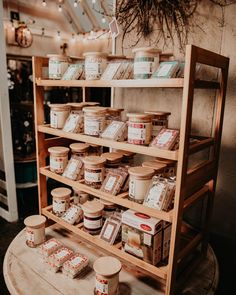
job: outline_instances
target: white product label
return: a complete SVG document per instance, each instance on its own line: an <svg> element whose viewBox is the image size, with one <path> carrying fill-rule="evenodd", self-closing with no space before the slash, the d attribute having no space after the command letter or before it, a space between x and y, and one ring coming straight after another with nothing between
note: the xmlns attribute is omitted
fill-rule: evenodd
<svg viewBox="0 0 236 295"><path fill-rule="evenodd" d="M35 237L34 236L34 232L30 230L27 229L26 232L26 240L29 242L34 243Z"/></svg>
<svg viewBox="0 0 236 295"><path fill-rule="evenodd" d="M97 229L101 227L102 225L102 218L97 220L90 220L85 217L84 220L84 227L86 227L88 229Z"/></svg>
<svg viewBox="0 0 236 295"><path fill-rule="evenodd" d="M112 233L114 229L114 225L110 224L108 224L107 228L106 226L106 231L104 232L103 237L108 240L111 238Z"/></svg>
<svg viewBox="0 0 236 295"><path fill-rule="evenodd" d="M166 145L171 139L173 135L171 132L166 132L162 134L158 140L158 144L161 145Z"/></svg>
<svg viewBox="0 0 236 295"><path fill-rule="evenodd" d="M80 115L78 114L70 114L69 117L66 122L63 128L63 131L68 132L74 132L76 130L78 123L79 125Z"/></svg>
<svg viewBox="0 0 236 295"><path fill-rule="evenodd" d="M64 161L57 159L58 160L54 159L56 158L50 157L50 166L53 170L57 170L59 172L63 172L64 168Z"/></svg>
<svg viewBox="0 0 236 295"><path fill-rule="evenodd" d="M103 133L102 136L103 137L114 139L116 139L115 137L118 132L122 126L123 124L120 122L112 122L106 129Z"/></svg>
<svg viewBox="0 0 236 295"><path fill-rule="evenodd" d="M77 257L72 260L70 261L72 262L70 262L72 266L76 267L80 265L83 261L83 258L79 257Z"/></svg>
<svg viewBox="0 0 236 295"><path fill-rule="evenodd" d="M62 212L66 211L66 203L65 201L61 202L60 202L53 200L53 211L56 212Z"/></svg>
<svg viewBox="0 0 236 295"><path fill-rule="evenodd" d="M79 169L83 168L82 167L82 163L78 159L72 158L71 158L63 174L63 176L73 180L76 180L77 176L78 176L80 171Z"/></svg>
<svg viewBox="0 0 236 295"><path fill-rule="evenodd" d="M55 253L55 258L58 260L60 260L68 255L70 253L66 250L63 250L59 251L56 255Z"/></svg>
<svg viewBox="0 0 236 295"><path fill-rule="evenodd" d="M85 118L84 127L84 133L90 135L99 135L99 134L101 130L101 124L99 119L87 118Z"/></svg>
<svg viewBox="0 0 236 295"><path fill-rule="evenodd" d="M163 64L162 66L158 71L158 77L166 77L169 73L171 69L173 66L173 64Z"/></svg>
<svg viewBox="0 0 236 295"><path fill-rule="evenodd" d="M50 124L52 128L58 128L58 114L52 111L50 113Z"/></svg>
<svg viewBox="0 0 236 295"><path fill-rule="evenodd" d="M148 234L144 233L143 236L143 243L146 245L151 246L152 244L152 236Z"/></svg>
<svg viewBox="0 0 236 295"><path fill-rule="evenodd" d="M52 78L56 78L60 79L65 72L68 67L68 63L66 62L53 61L49 61L49 77Z"/></svg>
<svg viewBox="0 0 236 295"><path fill-rule="evenodd" d="M100 172L96 173L92 172L89 172L85 170L84 173L84 179L88 182L101 182L102 180L102 173Z"/></svg>
<svg viewBox="0 0 236 295"><path fill-rule="evenodd" d="M100 295L108 295L108 280L101 280L96 277L96 280L95 285L96 291L100 292Z"/></svg>
<svg viewBox="0 0 236 295"><path fill-rule="evenodd" d="M105 186L105 190L110 191L112 190L117 179L116 177L112 176L110 176Z"/></svg>
<svg viewBox="0 0 236 295"><path fill-rule="evenodd" d="M152 187L149 191L147 198L145 202L149 207L153 207L159 210L163 209L162 208L164 194L163 193L165 190L165 184L161 183L158 184Z"/></svg>
<svg viewBox="0 0 236 295"><path fill-rule="evenodd" d="M56 246L58 244L54 241L51 241L47 243L44 245L44 247L47 251L48 250Z"/></svg>
<svg viewBox="0 0 236 295"><path fill-rule="evenodd" d="M122 63L110 63L106 68L101 78L101 80L112 80L121 64Z"/></svg>
<svg viewBox="0 0 236 295"><path fill-rule="evenodd" d="M153 62L144 61L140 61L140 62L135 61L134 64L134 72L135 76L137 74L152 74L153 70Z"/></svg>
<svg viewBox="0 0 236 295"><path fill-rule="evenodd" d="M61 218L63 219L71 224L72 224L79 218L80 212L81 209L74 207L70 207L66 212L64 216Z"/></svg>
<svg viewBox="0 0 236 295"><path fill-rule="evenodd" d="M131 140L141 140L145 141L146 137L146 128L137 128L129 126L128 129L128 139Z"/></svg>
<svg viewBox="0 0 236 295"><path fill-rule="evenodd" d="M130 178L129 187L129 197L134 198L135 198L135 181L131 179Z"/></svg>
<svg viewBox="0 0 236 295"><path fill-rule="evenodd" d="M85 63L85 67L86 75L88 72L88 75L97 75L101 73L101 64L97 62L93 62L87 61Z"/></svg>

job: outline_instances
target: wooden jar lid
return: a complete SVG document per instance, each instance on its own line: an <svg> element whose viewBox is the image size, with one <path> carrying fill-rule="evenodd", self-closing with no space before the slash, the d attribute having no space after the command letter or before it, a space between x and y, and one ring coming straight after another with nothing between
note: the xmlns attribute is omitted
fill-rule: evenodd
<svg viewBox="0 0 236 295"><path fill-rule="evenodd" d="M137 167L132 167L128 169L129 174L134 176L140 179L142 179L151 178L154 174L155 173L154 169L148 167L136 166Z"/></svg>
<svg viewBox="0 0 236 295"><path fill-rule="evenodd" d="M72 191L70 189L63 187L60 187L56 188L51 191L51 195L54 197L58 198L62 198L70 196L70 195Z"/></svg>
<svg viewBox="0 0 236 295"><path fill-rule="evenodd" d="M104 205L100 202L96 200L91 200L93 201L87 201L82 205L81 206L82 210L86 213L91 214L102 213L103 209L104 209Z"/></svg>
<svg viewBox="0 0 236 295"><path fill-rule="evenodd" d="M83 106L84 107L83 103L68 103L66 104L70 106L72 110L82 110Z"/></svg>
<svg viewBox="0 0 236 295"><path fill-rule="evenodd" d="M86 107L83 107L83 111L88 114L105 114L107 110L107 108L98 106L90 106Z"/></svg>
<svg viewBox="0 0 236 295"><path fill-rule="evenodd" d="M95 144L90 144L90 147L95 148L100 148L102 146Z"/></svg>
<svg viewBox="0 0 236 295"><path fill-rule="evenodd" d="M83 159L84 164L92 166L103 165L104 165L104 164L106 161L106 159L102 157L98 156L88 156Z"/></svg>
<svg viewBox="0 0 236 295"><path fill-rule="evenodd" d="M59 156L67 155L70 149L66 147L59 146L56 146L48 148L48 152L54 154L59 155L57 156L61 155Z"/></svg>
<svg viewBox="0 0 236 295"><path fill-rule="evenodd" d="M66 110L70 110L70 108L71 108L69 104L49 104L49 107L52 109L60 111Z"/></svg>
<svg viewBox="0 0 236 295"><path fill-rule="evenodd" d="M46 221L46 217L41 215L33 215L31 216L30 216L26 218L25 218L24 222L25 226L35 228L39 228L43 225L44 225Z"/></svg>
<svg viewBox="0 0 236 295"><path fill-rule="evenodd" d="M113 108L109 107L108 109L107 107L107 113L111 115L114 114L119 114L123 111L125 110L122 108Z"/></svg>
<svg viewBox="0 0 236 295"><path fill-rule="evenodd" d="M122 266L121 262L117 259L113 257L109 256L103 256L105 257L101 257L96 260L93 265L94 271L98 274L107 277L114 276L114 275L119 273L122 267Z"/></svg>
<svg viewBox="0 0 236 295"><path fill-rule="evenodd" d="M105 206L103 207L107 206L105 207L111 207L116 206L116 204L102 199L100 199L100 202Z"/></svg>
<svg viewBox="0 0 236 295"><path fill-rule="evenodd" d="M155 172L162 171L165 167L166 169L167 165L163 163L159 163L155 161L145 161L147 162L143 162L142 165L144 167L146 167L151 168L155 170Z"/></svg>
<svg viewBox="0 0 236 295"><path fill-rule="evenodd" d="M135 48L131 51L134 53L139 52L146 52L155 54L160 53L161 53L161 50L153 47L141 47L139 48Z"/></svg>
<svg viewBox="0 0 236 295"><path fill-rule="evenodd" d="M162 158L156 157L155 160L155 162L162 163L167 165L167 167L170 166L176 165L176 161Z"/></svg>
<svg viewBox="0 0 236 295"><path fill-rule="evenodd" d="M149 114L141 113L127 113L127 117L132 121L138 121L136 122L143 121L151 121L151 120L153 116Z"/></svg>
<svg viewBox="0 0 236 295"><path fill-rule="evenodd" d="M121 154L125 157L133 157L136 153L128 151L120 150L116 150L116 152Z"/></svg>
<svg viewBox="0 0 236 295"><path fill-rule="evenodd" d="M162 117L166 117L172 114L170 113L172 112L157 111L145 111L146 114L149 114L155 116Z"/></svg>
<svg viewBox="0 0 236 295"><path fill-rule="evenodd" d="M84 107L87 106L98 106L101 104L98 102L81 102L81 103Z"/></svg>
<svg viewBox="0 0 236 295"><path fill-rule="evenodd" d="M70 148L72 151L73 152L83 152L88 150L90 146L88 144L84 143L72 143L71 145L70 143Z"/></svg>
<svg viewBox="0 0 236 295"><path fill-rule="evenodd" d="M61 61L68 61L68 59L69 57L65 55L53 54L47 54L47 56L49 59L53 59Z"/></svg>
<svg viewBox="0 0 236 295"><path fill-rule="evenodd" d="M103 52L87 52L83 53L84 58L85 57L90 56L103 57L105 58L109 55L107 53Z"/></svg>
<svg viewBox="0 0 236 295"><path fill-rule="evenodd" d="M120 162L122 160L123 156L121 153L113 152L109 152L101 154L101 157L105 158L108 164L109 163L113 163Z"/></svg>
<svg viewBox="0 0 236 295"><path fill-rule="evenodd" d="M118 60L116 59L121 60L126 60L126 56L124 55L114 55L110 54L112 55L108 55L108 57L107 57L109 61L112 60L110 61L114 60Z"/></svg>

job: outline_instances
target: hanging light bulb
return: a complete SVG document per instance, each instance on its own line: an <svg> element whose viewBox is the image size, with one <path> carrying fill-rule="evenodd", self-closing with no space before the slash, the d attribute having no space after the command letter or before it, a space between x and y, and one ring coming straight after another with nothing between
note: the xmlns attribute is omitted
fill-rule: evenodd
<svg viewBox="0 0 236 295"><path fill-rule="evenodd" d="M94 35L94 31L95 30L91 29L90 34L92 37Z"/></svg>
<svg viewBox="0 0 236 295"><path fill-rule="evenodd" d="M102 19L102 23L105 24L106 22L105 16L103 15Z"/></svg>
<svg viewBox="0 0 236 295"><path fill-rule="evenodd" d="M42 2L42 6L46 7L45 6L47 5L46 0L43 0Z"/></svg>
<svg viewBox="0 0 236 295"><path fill-rule="evenodd" d="M95 4L96 2L96 0L92 0L92 4Z"/></svg>
<svg viewBox="0 0 236 295"><path fill-rule="evenodd" d="M58 11L61 12L62 12L62 7L60 3L58 6Z"/></svg>
<svg viewBox="0 0 236 295"><path fill-rule="evenodd" d="M61 37L61 35L60 31L57 31L57 39L60 39Z"/></svg>
<svg viewBox="0 0 236 295"><path fill-rule="evenodd" d="M74 7L76 8L78 5L78 1L76 0L74 2Z"/></svg>
<svg viewBox="0 0 236 295"><path fill-rule="evenodd" d="M71 41L74 42L75 42L75 35L76 34L72 33Z"/></svg>

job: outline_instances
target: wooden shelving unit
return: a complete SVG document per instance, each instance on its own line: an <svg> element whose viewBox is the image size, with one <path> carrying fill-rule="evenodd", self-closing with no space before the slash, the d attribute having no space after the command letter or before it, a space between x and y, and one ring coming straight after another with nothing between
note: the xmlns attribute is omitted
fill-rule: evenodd
<svg viewBox="0 0 236 295"><path fill-rule="evenodd" d="M55 81L42 79L42 67L47 66L48 62L47 58L33 57L35 106L36 127L37 161L39 186L39 203L42 213L52 220L58 223L76 234L82 239L95 246L118 257L127 264L133 264L141 270L162 281L165 285L165 295L173 295L177 290L177 270L188 255L194 251L201 243L199 259L206 254L209 224L213 205L217 176L224 110L228 73L229 60L228 58L192 45L186 46L185 70L184 79L127 80L107 81ZM74 134L51 128L44 124L43 94L44 87L90 87L157 88L179 88L183 91L179 151L165 151L150 147L132 145L125 142L118 142L92 137L82 134ZM48 146L67 144L70 140L90 143L130 151L141 154L169 159L177 161L177 180L174 207L170 212L164 212L142 206L127 199L128 194L124 193L114 196L89 187L81 181L72 181L50 171L46 165L47 152ZM51 208L47 202L47 178L51 178L62 183L86 192L104 200L108 200L124 207L129 208L172 223L171 240L168 264L164 266L153 266L123 251L120 244L111 246L97 237L84 232L82 223L76 226L70 225L54 215ZM198 137L199 141L194 144L190 144L194 92L194 88L217 90L213 127L212 137ZM181 242L183 221L183 213L204 197L207 201L207 205L203 230L200 231L187 240L183 247ZM195 73L196 63L211 66L219 70L218 81L195 80ZM188 168L189 156L207 148L211 148L210 158L190 170ZM54 138L46 139L45 134L51 134Z"/></svg>

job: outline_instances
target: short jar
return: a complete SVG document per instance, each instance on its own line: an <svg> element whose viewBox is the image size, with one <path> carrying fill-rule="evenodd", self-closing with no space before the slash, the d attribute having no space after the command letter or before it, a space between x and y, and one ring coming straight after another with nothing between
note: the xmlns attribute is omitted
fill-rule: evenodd
<svg viewBox="0 0 236 295"><path fill-rule="evenodd" d="M155 171L155 175L159 175L164 176L166 167L167 167L167 165L163 163L159 163L156 161L145 161L147 162L143 162L142 165L144 167L151 168Z"/></svg>
<svg viewBox="0 0 236 295"><path fill-rule="evenodd" d="M62 216L70 206L70 200L71 192L73 192L69 189L64 187L58 187L60 188L53 189L51 192L51 194L53 198L53 213L57 216Z"/></svg>
<svg viewBox="0 0 236 295"><path fill-rule="evenodd" d="M95 156L99 156L101 155L103 151L103 147L99 145L94 144L90 144L89 153L90 157L91 155Z"/></svg>
<svg viewBox="0 0 236 295"><path fill-rule="evenodd" d="M103 214L104 205L99 202L100 201L94 200L92 201L88 201L81 205L84 215L84 230L89 233L93 235L95 235L99 234L102 228L103 222L102 214Z"/></svg>
<svg viewBox="0 0 236 295"><path fill-rule="evenodd" d="M156 69L159 63L159 55L161 51L152 47L145 47L141 48L136 48L131 51L135 53L134 64L134 79L146 79L150 78Z"/></svg>
<svg viewBox="0 0 236 295"><path fill-rule="evenodd" d="M36 247L44 242L45 242L45 225L46 219L44 216L40 215L34 215L27 217L24 221L24 223L26 227L26 243L28 246L33 248Z"/></svg>
<svg viewBox="0 0 236 295"><path fill-rule="evenodd" d="M82 55L85 57L85 79L88 80L98 80L100 79L102 74L106 67L107 63L107 54L102 52L87 52Z"/></svg>
<svg viewBox="0 0 236 295"><path fill-rule="evenodd" d="M66 121L70 113L70 105L66 104L49 104L50 110L50 125L52 128L61 129L63 128Z"/></svg>
<svg viewBox="0 0 236 295"><path fill-rule="evenodd" d="M118 168L120 166L122 158L123 158L122 154L115 152L109 152L101 154L101 158L102 157L106 160L105 167L108 168Z"/></svg>
<svg viewBox="0 0 236 295"><path fill-rule="evenodd" d="M98 156L88 156L83 159L84 165L84 176L85 184L86 184L94 188L100 188L102 183L104 179L104 175L105 171L104 165L106 161L107 160L103 158Z"/></svg>
<svg viewBox="0 0 236 295"><path fill-rule="evenodd" d="M163 177L167 178L171 177L175 177L176 176L177 168L177 162L172 160L160 158L158 157L154 160L159 163L167 165L166 166L166 168L165 168Z"/></svg>
<svg viewBox="0 0 236 295"><path fill-rule="evenodd" d="M86 135L95 136L99 136L100 134L104 129L106 125L106 111L107 109L103 107L96 106L94 107L85 107L83 108L84 114L84 132Z"/></svg>
<svg viewBox="0 0 236 295"><path fill-rule="evenodd" d="M104 205L103 214L103 218L104 220L112 216L112 215L117 209L117 205L114 203L104 200L101 199L100 202Z"/></svg>
<svg viewBox="0 0 236 295"><path fill-rule="evenodd" d="M128 125L128 143L140 145L149 145L151 141L152 131L152 116L147 114L137 113L128 113L127 116L129 118Z"/></svg>
<svg viewBox="0 0 236 295"><path fill-rule="evenodd" d="M121 108L107 108L106 120L106 124L108 125L113 121L121 121L121 113L125 110Z"/></svg>
<svg viewBox="0 0 236 295"><path fill-rule="evenodd" d="M147 111L144 113L152 115L152 137L156 137L159 133L162 128L168 128L168 118L171 114L170 112L152 111Z"/></svg>
<svg viewBox="0 0 236 295"><path fill-rule="evenodd" d="M124 163L124 164L132 166L134 162L134 159L135 153L128 151L120 150L116 150L116 152L122 154L123 158L122 156L122 163Z"/></svg>
<svg viewBox="0 0 236 295"><path fill-rule="evenodd" d="M60 80L67 69L69 65L68 61L68 57L64 55L48 54L47 57L49 57L49 69L48 67L49 75L49 79L55 79Z"/></svg>
<svg viewBox="0 0 236 295"><path fill-rule="evenodd" d="M142 204L145 198L147 192L152 180L152 178L155 172L152 168L138 166L136 167L130 167L128 171L130 176L129 185L129 199L135 202L140 203Z"/></svg>
<svg viewBox="0 0 236 295"><path fill-rule="evenodd" d="M52 147L48 148L48 152L50 153L50 171L55 172L53 173L63 174L68 162L68 156L69 148L60 146L54 146L56 147Z"/></svg>
<svg viewBox="0 0 236 295"><path fill-rule="evenodd" d="M70 147L72 154L74 154L82 158L88 156L89 154L89 148L90 146L88 144L84 143L73 143L68 147Z"/></svg>
<svg viewBox="0 0 236 295"><path fill-rule="evenodd" d="M119 294L119 272L121 271L122 265L120 261L116 258L108 256L104 256L97 259L94 263L93 268L96 274L95 279L95 289L94 293L98 295L115 295Z"/></svg>
<svg viewBox="0 0 236 295"><path fill-rule="evenodd" d="M89 194L80 190L76 189L78 188L73 188L74 193L73 197L74 201L74 204L83 204L89 200Z"/></svg>

